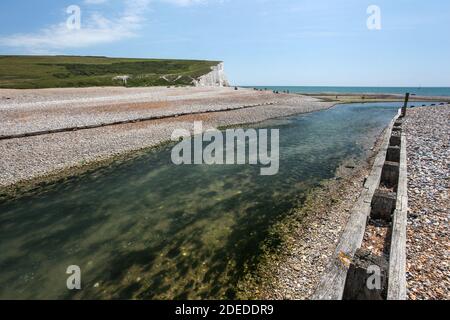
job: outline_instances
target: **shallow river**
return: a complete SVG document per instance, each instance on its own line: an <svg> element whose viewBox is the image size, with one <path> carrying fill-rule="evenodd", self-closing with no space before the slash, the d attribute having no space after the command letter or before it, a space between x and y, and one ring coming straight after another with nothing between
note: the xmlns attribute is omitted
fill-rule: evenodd
<svg viewBox="0 0 450 320"><path fill-rule="evenodd" d="M349 158L362 159L367 156L367 149L395 115L400 104L341 105L325 111L268 121L251 127L280 128L280 170L277 176L261 176L259 166L206 166L176 166L171 163L171 145L148 152L135 159L110 166L44 188L43 193L0 204L0 299L13 298L53 299L92 298L150 299L155 298L234 298L237 281L257 264L262 240L276 249L280 239L270 232L270 227L288 214L293 207L301 206L306 194L326 180L334 177L337 167ZM69 291L66 286L66 268L72 264L81 267L82 291Z"/></svg>

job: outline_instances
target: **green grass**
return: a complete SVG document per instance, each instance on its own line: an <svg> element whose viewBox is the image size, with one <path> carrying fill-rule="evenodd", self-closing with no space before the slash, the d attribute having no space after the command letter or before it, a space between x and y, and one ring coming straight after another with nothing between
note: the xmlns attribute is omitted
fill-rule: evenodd
<svg viewBox="0 0 450 320"><path fill-rule="evenodd" d="M218 65L219 61L181 60L144 59L109 58L103 57L56 56L0 56L0 88L13 88L17 89L38 88L73 87L106 86L123 86L123 82L113 80L115 76L127 75L132 76L127 85L132 87L147 86L192 85L192 80L210 72L212 66Z"/></svg>

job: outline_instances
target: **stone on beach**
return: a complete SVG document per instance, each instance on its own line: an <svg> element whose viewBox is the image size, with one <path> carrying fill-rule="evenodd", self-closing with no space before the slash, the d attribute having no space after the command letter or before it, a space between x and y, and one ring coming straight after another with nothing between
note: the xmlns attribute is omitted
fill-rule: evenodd
<svg viewBox="0 0 450 320"><path fill-rule="evenodd" d="M450 176L450 107L446 106L418 108L408 111L405 128L407 137L408 165L408 190L409 202L407 252L407 282L409 299L415 300L442 299L450 299L450 229L449 225L450 203L448 196Z"/></svg>
<svg viewBox="0 0 450 320"><path fill-rule="evenodd" d="M90 125L96 125L146 117L161 116L174 116L171 118L110 126L91 129L50 134L14 139L0 140L0 187L9 187L15 184L33 179L45 178L65 170L109 159L115 156L155 146L170 139L172 132L176 129L192 130L194 121L203 121L205 130L210 128L247 123L254 123L273 118L329 108L332 103L298 95L275 95L270 92L262 92L246 89L203 87L199 88L115 88L52 89L34 90L0 90L0 97L7 96L8 100L0 99L0 135L9 135ZM188 114L194 112L202 114L175 117L176 114Z"/></svg>

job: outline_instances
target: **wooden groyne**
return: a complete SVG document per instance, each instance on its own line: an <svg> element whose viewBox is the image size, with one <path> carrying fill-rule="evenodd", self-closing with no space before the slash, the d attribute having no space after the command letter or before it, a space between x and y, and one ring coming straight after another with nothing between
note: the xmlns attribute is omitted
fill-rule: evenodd
<svg viewBox="0 0 450 320"><path fill-rule="evenodd" d="M392 121L385 133L381 148L376 158L370 175L366 181L362 192L351 213L350 218L337 246L331 262L324 274L312 299L322 300L406 300L406 234L408 201L407 188L406 140L402 130L403 118L407 115L405 106ZM389 229L385 240L389 254L377 254L363 247L364 237L369 224L373 221L385 224Z"/></svg>

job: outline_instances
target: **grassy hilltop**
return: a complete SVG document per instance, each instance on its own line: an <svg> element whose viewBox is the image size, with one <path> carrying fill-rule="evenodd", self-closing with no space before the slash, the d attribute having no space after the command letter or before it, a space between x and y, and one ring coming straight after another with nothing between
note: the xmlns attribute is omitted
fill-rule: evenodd
<svg viewBox="0 0 450 320"><path fill-rule="evenodd" d="M211 71L211 67L217 65L219 61L175 60L145 59L133 59L98 57L64 56L0 56L0 88L16 88L20 89L35 88L76 87L103 86L123 86L123 82L119 80L113 80L114 77L127 75L132 77L127 82L127 86L156 86L179 85L192 85L192 80Z"/></svg>

